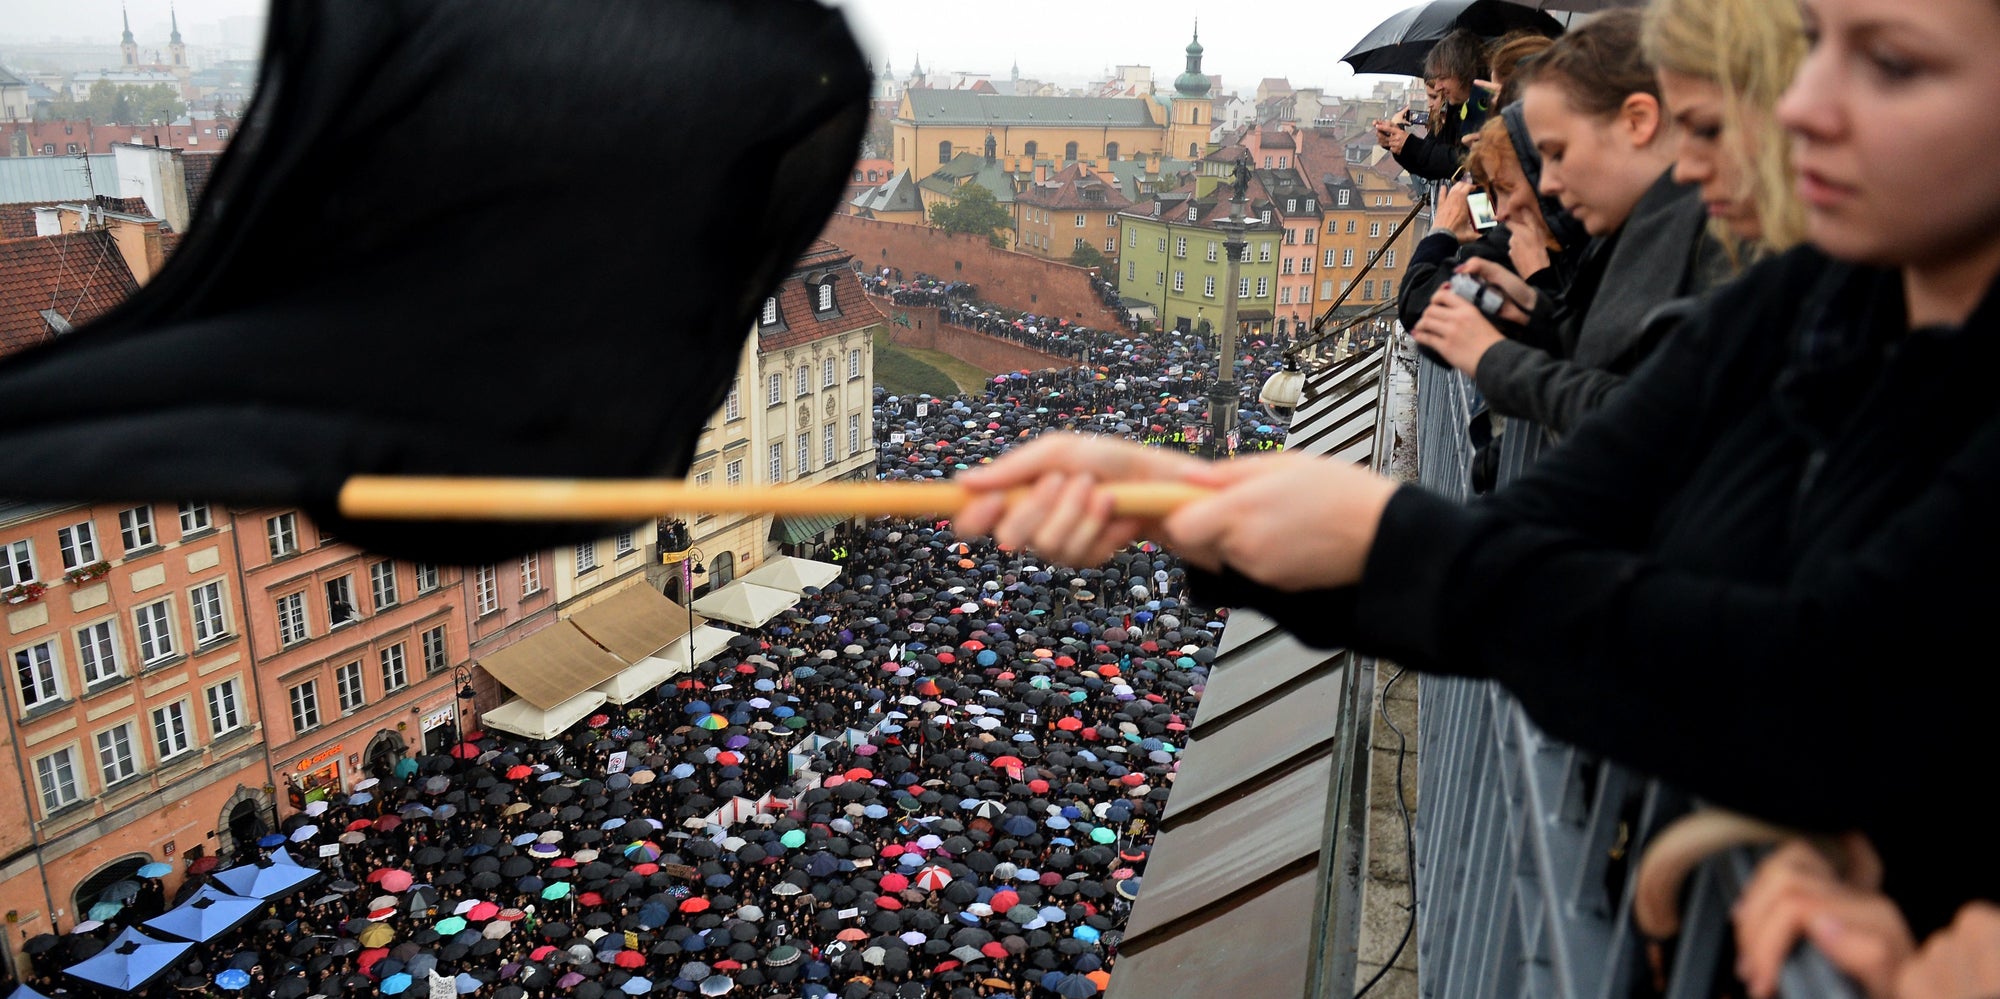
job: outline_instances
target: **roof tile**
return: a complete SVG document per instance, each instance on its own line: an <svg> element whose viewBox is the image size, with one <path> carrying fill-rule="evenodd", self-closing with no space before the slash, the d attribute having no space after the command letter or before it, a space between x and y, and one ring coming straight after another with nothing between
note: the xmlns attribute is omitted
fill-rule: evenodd
<svg viewBox="0 0 2000 999"><path fill-rule="evenodd" d="M138 289L138 285L108 231L99 229L78 233L0 241L0 357L50 339L52 334L42 310L52 310L75 328L105 314Z"/></svg>

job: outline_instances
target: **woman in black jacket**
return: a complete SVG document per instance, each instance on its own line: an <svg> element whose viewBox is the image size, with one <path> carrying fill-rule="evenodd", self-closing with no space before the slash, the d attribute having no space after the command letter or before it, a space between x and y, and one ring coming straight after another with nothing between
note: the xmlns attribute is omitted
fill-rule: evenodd
<svg viewBox="0 0 2000 999"><path fill-rule="evenodd" d="M1026 502L990 491L965 507L957 527L1076 564L1100 559L1146 530L1206 571L1195 584L1206 601L1258 606L1312 642L1348 646L1431 672L1497 678L1551 734L1649 771L1722 806L1806 829L1862 831L1884 858L1888 890L1920 934L1944 924L1962 900L2000 896L2000 860L1983 828L1940 818L1941 807L1977 791L1994 758L1984 670L1963 666L1965 655L1989 647L2000 578L1985 565L2000 545L2000 399L1989 383L2000 362L2000 142L1959 130L1953 110L2000 101L2000 5L1989 0L1804 0L1811 51L1778 112L1791 133L1810 246L1761 264L1712 299L1599 414L1520 480L1470 508L1341 464L1290 454L1210 464L1102 440L1041 440L963 480L981 492L1034 482ZM1155 525L1113 517L1101 480L1186 481L1215 489Z"/></svg>
<svg viewBox="0 0 2000 999"><path fill-rule="evenodd" d="M1425 136L1410 135L1408 108L1391 119L1373 122L1378 141L1411 175L1428 180L1446 180L1456 174L1465 152L1463 140L1479 131L1490 111L1492 96L1474 83L1485 67L1485 45L1478 35L1460 28L1437 42L1426 57L1424 78L1427 92L1434 94Z"/></svg>

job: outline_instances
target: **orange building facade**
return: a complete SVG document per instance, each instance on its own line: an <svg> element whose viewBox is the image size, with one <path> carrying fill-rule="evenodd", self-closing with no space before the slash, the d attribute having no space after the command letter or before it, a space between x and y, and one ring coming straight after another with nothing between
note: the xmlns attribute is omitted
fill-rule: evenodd
<svg viewBox="0 0 2000 999"><path fill-rule="evenodd" d="M171 894L190 860L231 851L240 836L261 834L275 818L237 564L236 527L225 511L205 504L0 504L0 607L11 670L6 693L6 750L17 764L17 777L0 780L0 909L7 916L7 969L19 974L21 943L35 934L67 931L86 916L102 890L153 860L174 866L164 886Z"/></svg>
<svg viewBox="0 0 2000 999"><path fill-rule="evenodd" d="M267 718L267 746L279 789L279 811L287 815L314 798L344 792L375 770L387 769L409 754L456 744L460 710L453 670L468 661L463 571L459 568L380 558L325 535L297 509L268 508L234 511L257 695Z"/></svg>

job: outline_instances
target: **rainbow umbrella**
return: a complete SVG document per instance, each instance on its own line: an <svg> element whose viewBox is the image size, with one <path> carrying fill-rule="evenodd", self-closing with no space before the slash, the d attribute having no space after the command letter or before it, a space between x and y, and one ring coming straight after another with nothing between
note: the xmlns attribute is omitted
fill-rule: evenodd
<svg viewBox="0 0 2000 999"><path fill-rule="evenodd" d="M709 713L696 719L694 723L697 727L711 731L720 730L728 726L728 720L724 716L714 713Z"/></svg>

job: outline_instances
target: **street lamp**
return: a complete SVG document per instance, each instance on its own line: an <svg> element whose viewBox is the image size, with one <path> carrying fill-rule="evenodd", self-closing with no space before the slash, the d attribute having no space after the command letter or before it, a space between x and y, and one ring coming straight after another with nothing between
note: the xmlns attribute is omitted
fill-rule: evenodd
<svg viewBox="0 0 2000 999"><path fill-rule="evenodd" d="M691 544L691 535L684 520L663 519L658 526L661 563L681 562L681 592L688 615L688 670L694 669L694 647L693 576L707 573L704 565L705 553Z"/></svg>
<svg viewBox="0 0 2000 999"><path fill-rule="evenodd" d="M476 693L472 685L471 663L453 665L451 672L451 681L455 696L453 701L454 723L458 740L462 742L467 731L464 723L464 713L467 707L475 706Z"/></svg>

